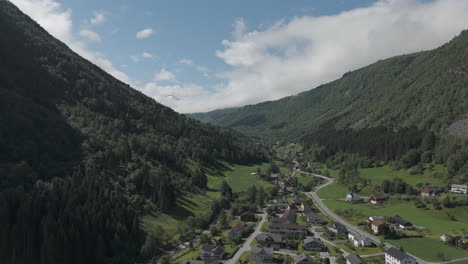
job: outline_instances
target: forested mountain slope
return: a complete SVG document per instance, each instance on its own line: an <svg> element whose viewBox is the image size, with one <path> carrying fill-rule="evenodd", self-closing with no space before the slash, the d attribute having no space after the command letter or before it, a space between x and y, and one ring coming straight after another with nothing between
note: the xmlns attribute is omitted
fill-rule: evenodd
<svg viewBox="0 0 468 264"><path fill-rule="evenodd" d="M429 130L442 134L447 133L447 128L454 123L449 132L461 136L467 136L466 122L456 122L465 118L468 111L468 31L464 31L450 42L434 50L395 57L377 62L361 69L346 74L340 79L300 94L275 101L262 103L239 108L218 110L207 113L192 114L191 117L207 122L237 129L247 135L271 141L282 140L298 140L309 133L319 131L320 126L332 124L336 129L351 128L363 128L380 126L387 127L404 127L415 126L422 130Z"/></svg>
<svg viewBox="0 0 468 264"><path fill-rule="evenodd" d="M137 260L143 239L139 221L145 203L152 203L160 210L166 210L179 193L188 190L194 191L206 189L206 177L203 170L219 161L240 162L264 161L265 155L261 146L251 142L236 132L204 124L179 114L117 80L93 64L80 57L48 33L8 1L0 0L0 121L0 263L133 263Z"/></svg>

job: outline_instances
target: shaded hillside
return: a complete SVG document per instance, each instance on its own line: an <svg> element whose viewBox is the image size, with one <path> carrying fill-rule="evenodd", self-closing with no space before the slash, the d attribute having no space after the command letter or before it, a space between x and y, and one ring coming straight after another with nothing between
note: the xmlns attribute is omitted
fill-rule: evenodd
<svg viewBox="0 0 468 264"><path fill-rule="evenodd" d="M191 116L200 120L227 127L232 127L250 136L257 137L271 141L282 140L298 140L307 134L317 131L321 125L332 123L336 129L351 128L361 128L381 126L386 127L404 127L415 126L422 130L429 130L442 134L447 133L445 129L468 113L468 105L466 101L468 97L468 32L464 31L450 42L435 50L400 56L380 61L358 70L346 74L340 79L300 94L275 101L233 109L218 110L203 114L195 114Z"/></svg>
<svg viewBox="0 0 468 264"><path fill-rule="evenodd" d="M4 37L0 38L0 157L0 263L134 263L138 258L143 238L138 217L149 204L163 211L168 209L179 193L186 191L203 191L207 185L203 167L215 166L218 161L239 163L265 160L265 155L261 146L254 144L236 132L204 124L179 114L117 80L96 66L80 57L45 31L8 1L0 0L0 31Z"/></svg>

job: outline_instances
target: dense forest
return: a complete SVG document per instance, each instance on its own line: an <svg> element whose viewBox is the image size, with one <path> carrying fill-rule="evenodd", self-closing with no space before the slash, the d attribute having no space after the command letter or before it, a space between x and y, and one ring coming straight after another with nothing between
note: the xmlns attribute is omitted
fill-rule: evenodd
<svg viewBox="0 0 468 264"><path fill-rule="evenodd" d="M53 37L8 1L0 0L0 31L4 37L0 38L0 144L0 263L133 263L139 259L140 249L145 239L140 227L139 217L149 204L161 211L167 210L181 192L203 190L207 184L205 168L214 167L221 161L237 163L264 161L267 157L267 151L263 145L253 143L238 133L187 118L143 95L79 56Z"/></svg>

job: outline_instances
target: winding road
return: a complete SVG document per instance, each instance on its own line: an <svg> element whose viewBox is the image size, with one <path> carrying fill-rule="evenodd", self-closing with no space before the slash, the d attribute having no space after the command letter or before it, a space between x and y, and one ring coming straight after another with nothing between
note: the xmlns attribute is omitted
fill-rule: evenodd
<svg viewBox="0 0 468 264"><path fill-rule="evenodd" d="M316 192L321 189L333 183L334 179L326 176L315 174L302 171L296 170L298 172L321 178L326 180L326 183L315 188L315 191L307 192L303 193L312 199L317 206L321 212L329 216L334 220L339 223L345 226L350 230L354 232L368 237L373 241L379 245L382 241L378 238L365 232L357 227L351 224L336 214L325 205L322 200L317 194ZM451 261L437 262L429 262L415 256L411 254L407 253L409 255L415 258L419 264L429 264L448 263L452 263L465 260L468 260L468 257L450 260ZM386 247L394 247L394 246L386 242L384 243Z"/></svg>

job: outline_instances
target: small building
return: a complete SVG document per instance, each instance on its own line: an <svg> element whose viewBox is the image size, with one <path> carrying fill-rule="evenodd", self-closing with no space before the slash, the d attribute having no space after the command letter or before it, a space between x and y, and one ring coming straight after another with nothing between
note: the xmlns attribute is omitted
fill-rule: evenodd
<svg viewBox="0 0 468 264"><path fill-rule="evenodd" d="M308 223L314 224L325 225L329 222L328 221L324 219L315 213L313 212L309 212L304 214L303 214L306 218Z"/></svg>
<svg viewBox="0 0 468 264"><path fill-rule="evenodd" d="M362 200L361 196L359 194L352 192L347 194L345 199L347 200L345 201L352 202L357 202Z"/></svg>
<svg viewBox="0 0 468 264"><path fill-rule="evenodd" d="M295 212L299 210L296 204L294 203L290 203L288 206L288 210L293 211Z"/></svg>
<svg viewBox="0 0 468 264"><path fill-rule="evenodd" d="M388 199L387 195L382 193L378 194L374 194L369 197L369 201L373 204L385 203Z"/></svg>
<svg viewBox="0 0 468 264"><path fill-rule="evenodd" d="M388 223L392 226L398 228L402 230L410 230L414 229L414 227L412 223L401 218L397 217L391 217L388 219Z"/></svg>
<svg viewBox="0 0 468 264"><path fill-rule="evenodd" d="M269 231L272 233L286 233L290 234L294 233L303 234L307 234L307 226L294 224L273 223L272 223L269 226Z"/></svg>
<svg viewBox="0 0 468 264"><path fill-rule="evenodd" d="M359 234L353 233L348 233L348 237L351 241L355 247L370 247L373 245L371 240L366 236L363 236Z"/></svg>
<svg viewBox="0 0 468 264"><path fill-rule="evenodd" d="M348 233L347 228L343 225L336 222L334 222L330 227L329 225L328 230L334 234L334 235L339 236L343 236L347 234Z"/></svg>
<svg viewBox="0 0 468 264"><path fill-rule="evenodd" d="M283 244L283 236L279 234L274 234L262 233L258 235L257 234L256 240L259 245L263 247L278 249L282 248Z"/></svg>
<svg viewBox="0 0 468 264"><path fill-rule="evenodd" d="M205 264L205 261L201 260L182 260L181 264Z"/></svg>
<svg viewBox="0 0 468 264"><path fill-rule="evenodd" d="M255 217L255 213L249 210L245 212L240 215L240 220L244 222L252 222L256 221Z"/></svg>
<svg viewBox="0 0 468 264"><path fill-rule="evenodd" d="M416 260L412 257L406 254L405 252L393 247L386 250L385 255L385 264L417 264Z"/></svg>
<svg viewBox="0 0 468 264"><path fill-rule="evenodd" d="M364 264L366 263L361 257L354 253L349 254L346 258L346 263L349 264Z"/></svg>
<svg viewBox="0 0 468 264"><path fill-rule="evenodd" d="M306 237L302 242L302 248L308 251L326 252L327 250L327 248L325 244L318 238L310 237Z"/></svg>
<svg viewBox="0 0 468 264"><path fill-rule="evenodd" d="M376 220L371 223L371 229L373 230L374 234L385 234L387 229L388 229L388 224L386 223L382 220Z"/></svg>
<svg viewBox="0 0 468 264"><path fill-rule="evenodd" d="M444 191L442 187L438 186L427 186L423 188L422 188L420 192L422 197L434 196L438 195Z"/></svg>
<svg viewBox="0 0 468 264"><path fill-rule="evenodd" d="M468 187L467 185L453 184L451 186L451 190L449 191L456 193L463 194L467 194L468 192Z"/></svg>
<svg viewBox="0 0 468 264"><path fill-rule="evenodd" d="M229 237L243 236L242 235L244 231L245 229L246 228L242 225L239 224L231 228L231 231L229 233Z"/></svg>
<svg viewBox="0 0 468 264"><path fill-rule="evenodd" d="M462 238L459 236L455 236L447 233L447 234L442 235L440 238L443 243L454 246L460 247L461 244L463 244Z"/></svg>
<svg viewBox="0 0 468 264"><path fill-rule="evenodd" d="M384 221L385 219L385 217L383 216L369 216L368 220L366 220L370 223L372 223L374 221L381 220L379 221Z"/></svg>
<svg viewBox="0 0 468 264"><path fill-rule="evenodd" d="M276 217L271 220L271 222L275 223L292 224L296 224L296 212L288 209L286 210L285 210L281 217Z"/></svg>
<svg viewBox="0 0 468 264"><path fill-rule="evenodd" d="M217 245L204 245L199 253L199 255L200 259L210 261L217 260L221 260L225 252L224 246L220 243L218 241Z"/></svg>
<svg viewBox="0 0 468 264"><path fill-rule="evenodd" d="M270 248L253 247L252 246L250 259L253 261L258 262L262 262L266 263L273 262L273 250L274 249Z"/></svg>
<svg viewBox="0 0 468 264"><path fill-rule="evenodd" d="M296 256L294 260L294 263L297 264L320 264L314 258L304 253L301 254Z"/></svg>

